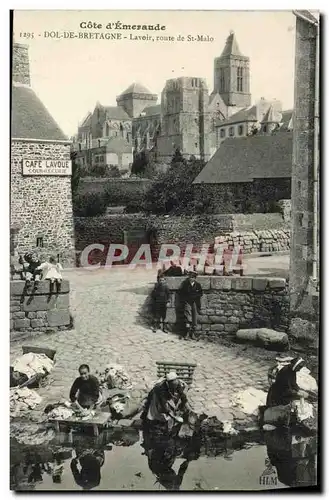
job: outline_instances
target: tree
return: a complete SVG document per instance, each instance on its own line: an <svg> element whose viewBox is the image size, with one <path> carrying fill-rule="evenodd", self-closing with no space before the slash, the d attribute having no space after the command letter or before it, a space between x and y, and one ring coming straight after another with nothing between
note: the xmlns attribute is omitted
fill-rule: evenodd
<svg viewBox="0 0 329 500"><path fill-rule="evenodd" d="M193 181L204 167L204 161L193 159L186 161L182 156L178 150L176 150L172 159L170 166L166 172L159 175L156 180L147 192L145 196L145 211L160 214L192 212L195 210Z"/></svg>
<svg viewBox="0 0 329 500"><path fill-rule="evenodd" d="M151 179L155 177L156 173L156 164L151 160L149 152L142 151L142 152L136 154L132 165L131 174L142 178L146 178Z"/></svg>
<svg viewBox="0 0 329 500"><path fill-rule="evenodd" d="M77 193L80 181L81 175L81 170L79 162L77 160L77 152L72 152L70 153L70 157L72 164L71 187L72 197L74 197Z"/></svg>

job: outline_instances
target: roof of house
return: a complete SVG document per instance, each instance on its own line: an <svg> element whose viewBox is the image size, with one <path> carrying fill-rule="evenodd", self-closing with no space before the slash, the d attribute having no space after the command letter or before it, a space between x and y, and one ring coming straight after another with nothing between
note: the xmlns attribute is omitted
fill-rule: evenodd
<svg viewBox="0 0 329 500"><path fill-rule="evenodd" d="M120 106L104 106L105 111L106 109L107 116L109 119L126 120L131 120L131 119L124 109Z"/></svg>
<svg viewBox="0 0 329 500"><path fill-rule="evenodd" d="M146 107L142 112L143 115L146 116L150 117L151 116L160 115L161 113L161 104L157 104L159 105L150 106Z"/></svg>
<svg viewBox="0 0 329 500"><path fill-rule="evenodd" d="M243 57L244 57L241 52L238 45L235 34L232 30L226 41L226 43L222 53L220 57L236 56Z"/></svg>
<svg viewBox="0 0 329 500"><path fill-rule="evenodd" d="M125 95L134 93L141 94L145 94L152 95L152 92L151 92L142 84L138 82L134 82L123 92L119 95Z"/></svg>
<svg viewBox="0 0 329 500"><path fill-rule="evenodd" d="M23 138L45 140L64 141L68 139L57 124L47 109L40 100L33 90L29 87L21 84L13 83L12 88L11 124L11 134L12 138Z"/></svg>
<svg viewBox="0 0 329 500"><path fill-rule="evenodd" d="M246 108L244 108L239 111L235 113L229 118L226 120L217 122L217 126L219 127L242 122L253 121L257 121L257 105L253 105Z"/></svg>
<svg viewBox="0 0 329 500"><path fill-rule="evenodd" d="M282 116L281 121L282 125L282 129L286 129L292 127L293 110L285 110L287 111L282 111Z"/></svg>
<svg viewBox="0 0 329 500"><path fill-rule="evenodd" d="M250 182L257 178L290 178L292 166L292 132L287 132L283 134L276 134L267 136L263 135L229 139L225 140L194 181L194 184L206 183L211 184Z"/></svg>
<svg viewBox="0 0 329 500"><path fill-rule="evenodd" d="M270 123L281 123L282 115L282 114L275 111L273 105L271 105L268 109L263 118L261 122L261 123L265 124Z"/></svg>

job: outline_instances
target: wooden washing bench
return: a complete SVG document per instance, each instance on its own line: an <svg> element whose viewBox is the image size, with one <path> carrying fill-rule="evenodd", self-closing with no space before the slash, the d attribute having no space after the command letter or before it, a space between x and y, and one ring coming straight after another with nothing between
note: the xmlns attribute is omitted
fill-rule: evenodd
<svg viewBox="0 0 329 500"><path fill-rule="evenodd" d="M166 376L169 372L173 371L177 373L178 378L185 382L189 388L192 383L194 372L197 365L196 363L183 363L163 361L156 361L157 369L157 376L162 378Z"/></svg>
<svg viewBox="0 0 329 500"><path fill-rule="evenodd" d="M50 419L49 422L54 424L56 432L60 432L61 424L67 428L69 428L69 434L76 427L81 427L85 428L92 427L93 429L94 436L98 436L101 431L109 427L108 423L111 419L111 414L107 412L99 412L89 419L83 420L79 417L72 416L67 419Z"/></svg>

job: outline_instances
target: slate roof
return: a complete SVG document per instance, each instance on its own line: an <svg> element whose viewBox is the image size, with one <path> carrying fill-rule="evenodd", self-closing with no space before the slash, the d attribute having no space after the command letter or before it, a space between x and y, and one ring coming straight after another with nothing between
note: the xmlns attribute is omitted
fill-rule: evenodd
<svg viewBox="0 0 329 500"><path fill-rule="evenodd" d="M219 121L217 122L217 126L225 126L231 124L236 124L234 123L257 121L257 106L253 105L246 108L244 108L236 113L235 113L228 119L223 121Z"/></svg>
<svg viewBox="0 0 329 500"><path fill-rule="evenodd" d="M39 139L60 141L68 139L57 124L47 109L43 104L35 93L30 87L14 83L13 82L12 89L11 126L11 138L18 138Z"/></svg>
<svg viewBox="0 0 329 500"><path fill-rule="evenodd" d="M282 115L282 114L275 111L273 107L273 105L271 105L268 109L263 118L261 122L261 123L265 124L270 123L281 123Z"/></svg>
<svg viewBox="0 0 329 500"><path fill-rule="evenodd" d="M119 95L126 95L134 93L152 95L152 94L145 86L140 83L136 82L134 82L123 92Z"/></svg>
<svg viewBox="0 0 329 500"><path fill-rule="evenodd" d="M235 34L234 32L231 32L226 41L226 43L222 53L220 57L236 56L243 57L244 57L241 52L238 45Z"/></svg>
<svg viewBox="0 0 329 500"><path fill-rule="evenodd" d="M110 119L125 120L131 120L131 119L124 109L120 106L104 106L104 110L105 109L107 113L107 117Z"/></svg>
<svg viewBox="0 0 329 500"><path fill-rule="evenodd" d="M156 105L144 108L143 112L142 110L143 115L148 116L148 117L153 116L160 115L161 113L161 104Z"/></svg>
<svg viewBox="0 0 329 500"><path fill-rule="evenodd" d="M193 182L193 184L202 184L200 183L213 184L251 182L257 178L290 178L292 169L292 156L293 136L291 132L266 136L259 135L247 137L239 138L226 139Z"/></svg>
<svg viewBox="0 0 329 500"><path fill-rule="evenodd" d="M293 110L285 110L287 111L282 111L282 116L281 121L282 125L281 129L286 129L291 126L292 128L292 124Z"/></svg>

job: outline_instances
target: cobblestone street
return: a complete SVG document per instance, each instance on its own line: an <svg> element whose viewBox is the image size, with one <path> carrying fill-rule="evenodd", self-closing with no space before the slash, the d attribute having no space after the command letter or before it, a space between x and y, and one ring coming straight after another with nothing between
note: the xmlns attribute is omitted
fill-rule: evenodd
<svg viewBox="0 0 329 500"><path fill-rule="evenodd" d="M246 418L238 409L231 407L230 398L234 393L251 385L267 390L267 370L275 354L265 350L242 346L180 340L176 335L159 332L155 333L142 324L138 313L146 299L148 291L155 279L155 270L147 271L141 269L133 270L121 269L84 270L80 269L65 272L65 278L70 280L71 291L70 295L71 309L75 326L74 330L42 335L28 339L11 342L11 361L20 354L22 344L46 346L57 350L57 362L53 372L51 386L40 389L44 404L68 397L68 393L73 380L78 375L77 368L82 363L88 363L93 371L102 368L111 360L122 364L138 386L145 386L145 381L157 380L155 361L180 361L197 363L193 384L189 392L189 400L196 411L228 419L232 418L241 419Z"/></svg>

